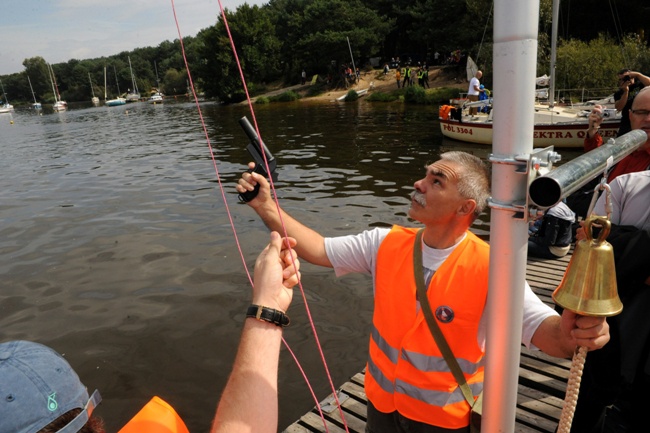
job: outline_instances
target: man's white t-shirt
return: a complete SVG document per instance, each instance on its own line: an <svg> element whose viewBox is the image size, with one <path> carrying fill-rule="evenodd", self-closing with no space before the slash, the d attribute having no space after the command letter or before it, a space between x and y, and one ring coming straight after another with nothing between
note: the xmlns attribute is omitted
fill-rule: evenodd
<svg viewBox="0 0 650 433"><path fill-rule="evenodd" d="M350 273L361 273L373 276L373 288L376 276L376 263L379 246L391 230L387 228L376 228L359 234L330 238L325 238L325 248L328 257L338 277ZM541 301L534 293L526 281L525 286L523 313L522 342L529 348L535 348L530 341L543 319L559 314ZM427 286L435 271L462 241L447 249L435 249L427 246L423 243L423 264ZM478 344L484 349L485 345L486 316L484 313L479 324Z"/></svg>
<svg viewBox="0 0 650 433"><path fill-rule="evenodd" d="M468 95L479 95L480 91L476 89L480 86L480 82L477 77L473 77L470 81L468 89Z"/></svg>

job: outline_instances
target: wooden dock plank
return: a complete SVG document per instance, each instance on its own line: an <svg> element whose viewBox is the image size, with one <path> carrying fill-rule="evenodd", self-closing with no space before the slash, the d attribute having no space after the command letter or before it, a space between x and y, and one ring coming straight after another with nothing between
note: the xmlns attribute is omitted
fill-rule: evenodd
<svg viewBox="0 0 650 433"><path fill-rule="evenodd" d="M571 361L552 357L539 351L532 351L522 347L521 351L517 400L515 433L554 433L561 413ZM565 257L557 260L549 260L529 258L526 275L527 280L535 293L547 304L553 305L551 294L560 283L571 255ZM364 388L365 371L360 371L338 389L348 397L342 404L345 419L350 433L364 433L367 413L367 400ZM326 431L318 410L314 409L283 431L286 433L313 433ZM332 433L346 432L339 412L336 410L324 415L328 431Z"/></svg>

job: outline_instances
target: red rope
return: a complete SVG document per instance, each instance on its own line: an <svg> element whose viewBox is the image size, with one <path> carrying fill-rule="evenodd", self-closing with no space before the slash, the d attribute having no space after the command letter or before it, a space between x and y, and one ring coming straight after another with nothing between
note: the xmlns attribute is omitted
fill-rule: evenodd
<svg viewBox="0 0 650 433"><path fill-rule="evenodd" d="M253 281L247 266L237 234L221 180L218 166L204 120L192 78L176 13L174 0L171 0L172 9L181 47L182 54L190 85L213 164L223 200L238 250L250 284L253 285ZM298 283L309 321L319 353L345 429L349 433L348 427L338 397L318 336L301 280ZM260 132L245 78L223 6L220 0L218 0L221 14L229 39L246 97L255 129L260 140L262 136ZM329 432L324 416L320 407L319 402L302 366L284 338L283 343L293 358L300 371L315 402L318 409L326 431ZM280 206L272 177L270 183L273 198L279 215L284 237L289 237L280 211ZM262 152L267 173L271 173L265 153ZM295 257L291 255L292 262L295 268Z"/></svg>

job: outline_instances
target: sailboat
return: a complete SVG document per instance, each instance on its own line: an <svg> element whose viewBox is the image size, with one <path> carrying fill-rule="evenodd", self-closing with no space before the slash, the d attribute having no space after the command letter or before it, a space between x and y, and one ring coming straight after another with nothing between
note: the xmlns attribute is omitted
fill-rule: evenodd
<svg viewBox="0 0 650 433"><path fill-rule="evenodd" d="M67 110L67 102L61 100L60 95L58 91L58 86L56 85L56 81L53 69L49 63L48 67L50 74L50 76L55 102L52 109L56 112L61 112Z"/></svg>
<svg viewBox="0 0 650 433"><path fill-rule="evenodd" d="M30 78L31 77L27 76L31 91L34 99L34 103L31 106L32 109L37 110L37 111L42 109L42 104L39 102L37 102L35 95Z"/></svg>
<svg viewBox="0 0 650 433"><path fill-rule="evenodd" d="M574 107L562 107L554 105L556 48L559 11L559 0L553 0L552 33L551 46L550 89L546 92L548 96L548 104L535 104L533 143L535 147L555 146L557 148L582 148L588 124L588 116L592 106L596 104L602 104L608 100L591 101L589 105L585 105ZM491 145L493 133L493 111L472 116L463 112L462 108L456 109L455 113L441 109L439 120L442 134L446 137L461 141ZM603 113L604 119L600 126L600 134L605 139L615 137L620 125L620 115L614 108L606 108ZM489 106L491 109L491 99L463 104L463 108Z"/></svg>
<svg viewBox="0 0 650 433"><path fill-rule="evenodd" d="M14 109L13 105L9 104L3 85L0 79L0 87L2 90L2 95L4 99L4 103L0 106L0 113L8 113L14 111Z"/></svg>
<svg viewBox="0 0 650 433"><path fill-rule="evenodd" d="M109 106L114 106L125 105L126 103L126 99L119 96L114 99L108 100L107 98L106 71L106 67L104 67L104 81L105 87L104 85L105 93L105 105L111 107ZM116 78L116 82L118 90L118 96L119 94L119 85L117 82L117 77L116 72L114 66L114 70Z"/></svg>
<svg viewBox="0 0 650 433"><path fill-rule="evenodd" d="M164 96L160 90L160 83L158 75L157 66L155 60L154 62L154 66L156 74L156 77L157 87L151 89L151 93L148 102L155 105L155 104L162 103L163 101L163 96Z"/></svg>
<svg viewBox="0 0 650 433"><path fill-rule="evenodd" d="M140 100L140 94L138 90L136 81L133 73L130 58L129 56L128 59L130 70L132 82L133 90L128 92L126 98L127 102L135 102Z"/></svg>
<svg viewBox="0 0 650 433"><path fill-rule="evenodd" d="M91 99L93 106L97 107L98 105L99 107L99 98L95 96L94 92L93 85L91 77L90 72L88 72L89 82L90 80L90 86L92 94L92 99Z"/></svg>

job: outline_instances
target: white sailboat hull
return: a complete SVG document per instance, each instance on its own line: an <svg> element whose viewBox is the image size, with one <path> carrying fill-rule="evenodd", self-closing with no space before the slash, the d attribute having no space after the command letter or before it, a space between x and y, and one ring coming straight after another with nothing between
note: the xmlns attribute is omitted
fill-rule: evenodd
<svg viewBox="0 0 650 433"><path fill-rule="evenodd" d="M54 111L57 112L62 112L67 110L67 102L63 101L56 101L53 106Z"/></svg>
<svg viewBox="0 0 650 433"><path fill-rule="evenodd" d="M563 124L534 125L533 142L534 147L542 147L553 146L557 148L582 148L583 146L587 127L586 123L573 122L575 123ZM442 134L446 137L461 141L488 145L492 145L492 124L487 122L460 122L456 120L446 120L440 119L440 125ZM604 139L616 137L620 122L616 121L601 124L600 132Z"/></svg>
<svg viewBox="0 0 650 433"><path fill-rule="evenodd" d="M124 98L118 98L114 99L105 101L105 105L111 107L109 106L114 106L125 105L126 103L126 99Z"/></svg>
<svg viewBox="0 0 650 433"><path fill-rule="evenodd" d="M536 106L533 136L533 147L542 147L553 146L557 148L582 148L588 126L588 118L581 114L579 110L556 107L552 109L546 106ZM480 114L476 116L462 116L462 121L440 118L440 126L443 136L461 141L488 145L492 145L492 132L493 125L491 116L484 114ZM601 125L600 133L604 139L615 138L620 125L620 115L613 115L609 118L606 118Z"/></svg>

